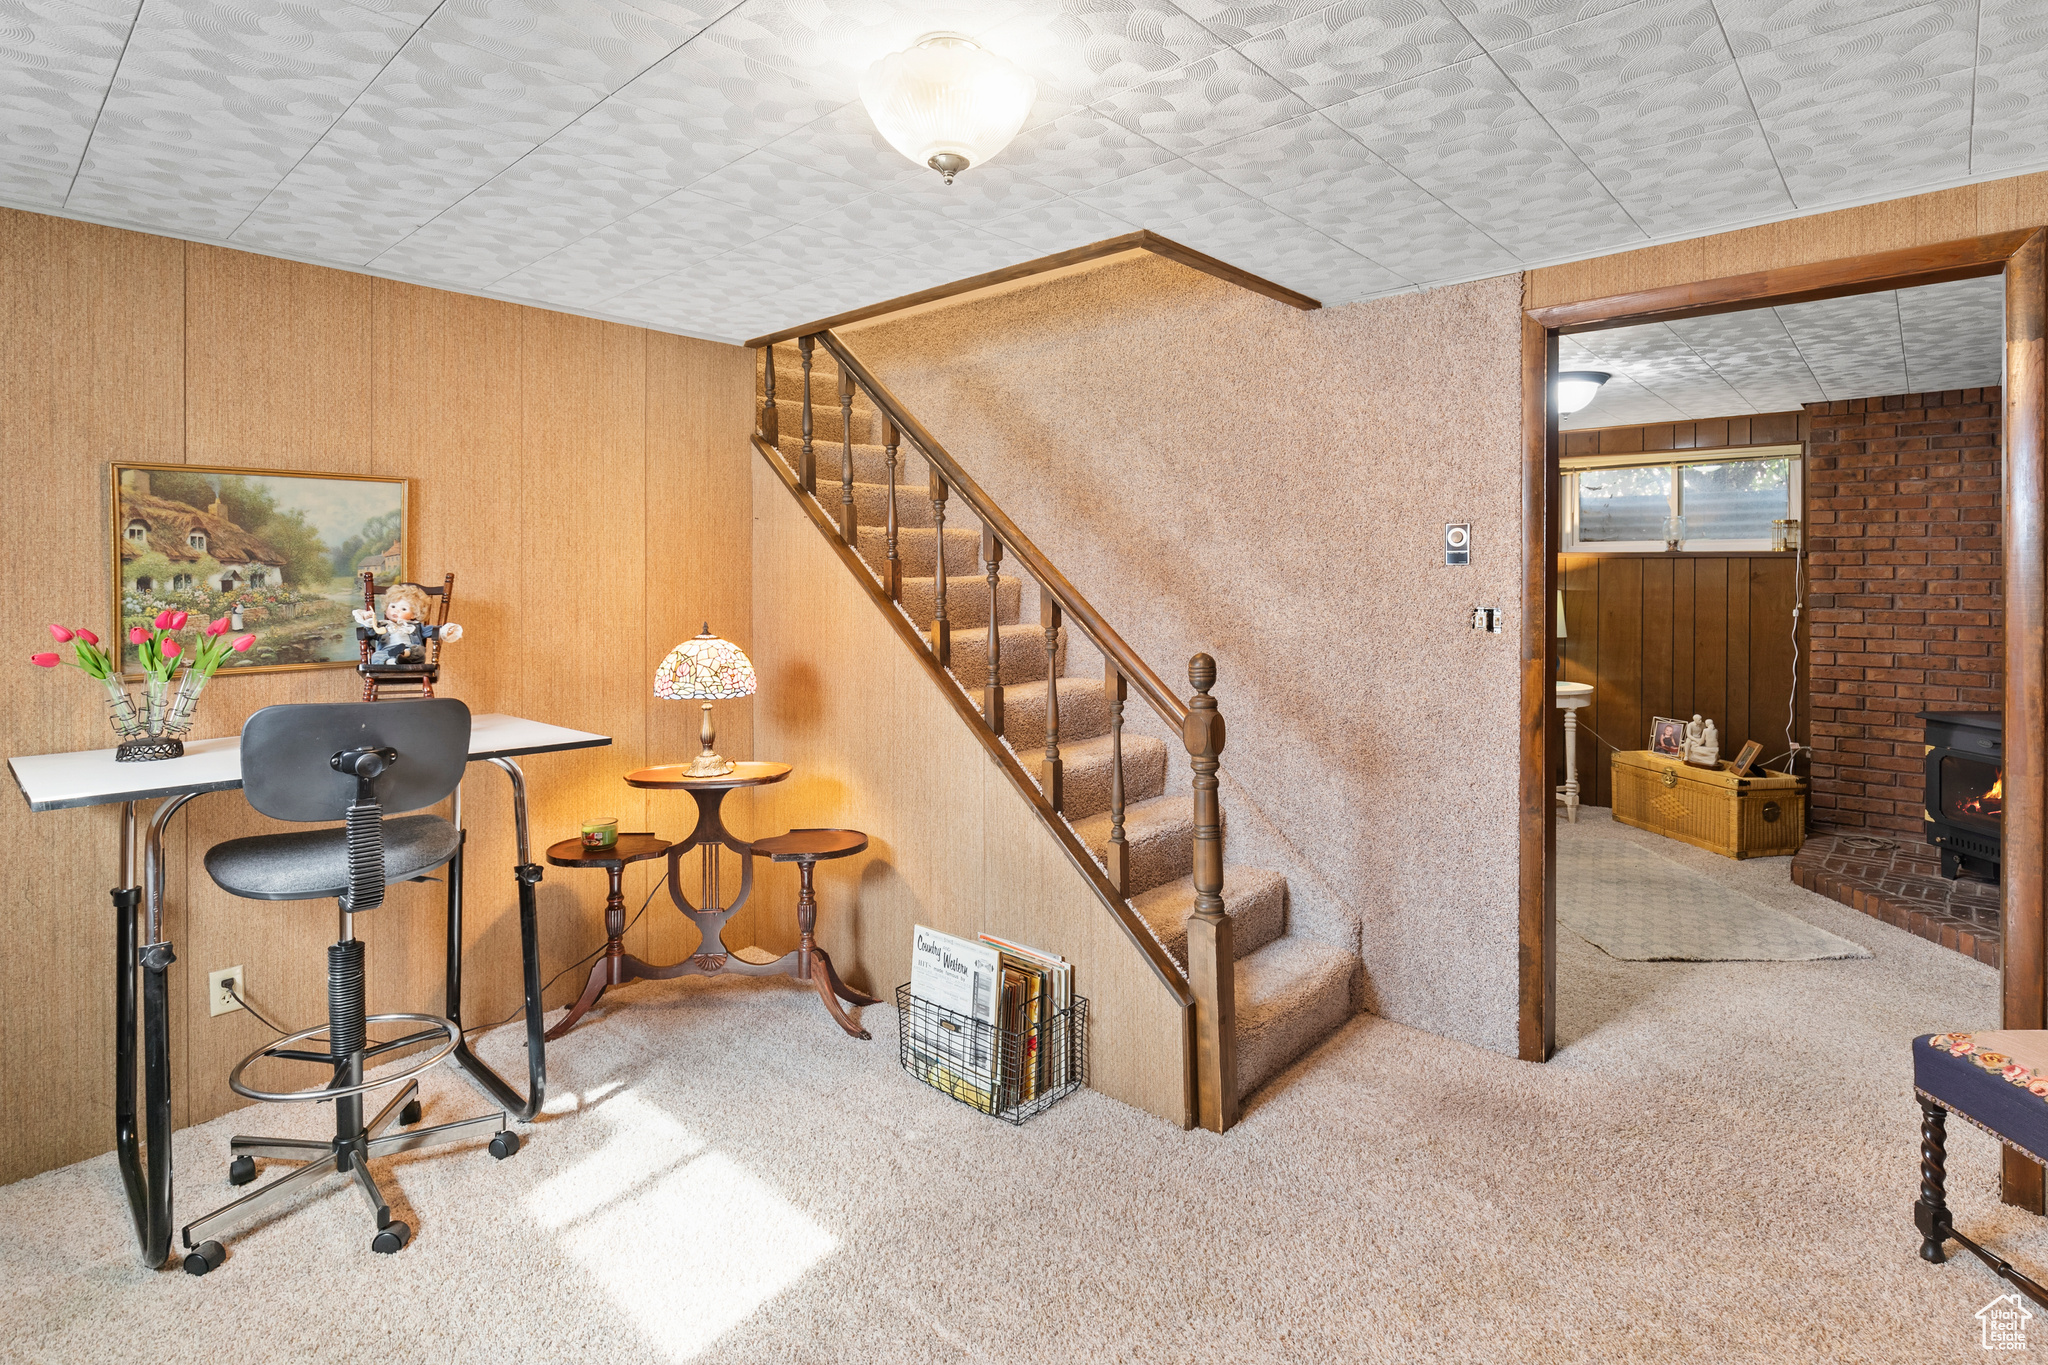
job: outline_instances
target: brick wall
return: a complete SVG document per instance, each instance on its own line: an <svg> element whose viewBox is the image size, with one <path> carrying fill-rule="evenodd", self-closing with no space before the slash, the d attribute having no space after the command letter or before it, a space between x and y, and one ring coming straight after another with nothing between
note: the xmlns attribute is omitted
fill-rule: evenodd
<svg viewBox="0 0 2048 1365"><path fill-rule="evenodd" d="M1998 710L2002 700L1999 389L1987 388L1808 404L1807 509L1813 823L1919 833L1922 825L1922 710Z"/></svg>

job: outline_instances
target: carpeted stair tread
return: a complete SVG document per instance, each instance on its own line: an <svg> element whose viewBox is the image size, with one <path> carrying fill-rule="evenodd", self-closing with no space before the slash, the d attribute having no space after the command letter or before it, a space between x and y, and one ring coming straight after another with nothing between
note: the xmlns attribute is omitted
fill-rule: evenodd
<svg viewBox="0 0 2048 1365"><path fill-rule="evenodd" d="M1020 684L1032 679L1043 680L1047 670L1043 631L1036 624L1015 624L999 626L1001 655L999 680L1006 688L1006 714L1008 709L1007 690L1011 684ZM978 702L987 680L987 645L985 624L962 630L956 624L951 636L950 669L966 691ZM930 619L912 617L923 630L929 631ZM1061 659L1063 664L1067 640L1063 633L1060 641Z"/></svg>
<svg viewBox="0 0 2048 1365"><path fill-rule="evenodd" d="M1063 811L1071 823L1109 810L1112 766L1112 741L1108 735L1073 741L1061 741L1060 750L1063 768ZM1168 752L1164 742L1148 736L1125 734L1123 744L1126 811L1132 804L1159 796L1163 792ZM1042 761L1042 745L1032 752ZM1036 776L1037 765L1026 763Z"/></svg>
<svg viewBox="0 0 2048 1365"><path fill-rule="evenodd" d="M1236 988L1238 1087L1240 1098L1249 1094L1341 1025L1351 1014L1352 979L1359 966L1358 958L1342 949L1287 935L1250 954L1240 951L1235 973Z"/></svg>
<svg viewBox="0 0 2048 1365"><path fill-rule="evenodd" d="M980 536L978 528L948 526L944 533L949 592L954 581L980 577L977 555ZM905 576L933 576L936 567L935 528L899 528L898 554ZM882 526L863 526L858 527L858 551L873 567L886 563L886 530Z"/></svg>
<svg viewBox="0 0 2048 1365"><path fill-rule="evenodd" d="M830 401L813 401L813 434L814 450L829 441L836 458L841 442L841 414L835 394ZM785 397L778 374L778 436L784 439L795 437L800 444L802 428L801 402ZM873 412L857 402L852 415L851 430L855 443L879 442L882 424Z"/></svg>
<svg viewBox="0 0 2048 1365"><path fill-rule="evenodd" d="M1233 928L1233 949L1242 960L1280 938L1285 933L1287 884L1284 874L1267 869L1226 865L1224 872L1224 906ZM1191 875L1169 882L1131 898L1131 905L1147 922L1177 963L1186 966L1186 919L1194 910L1196 893Z"/></svg>
<svg viewBox="0 0 2048 1365"><path fill-rule="evenodd" d="M854 503L859 526L887 529L887 484L879 482L857 482L853 485ZM918 484L915 496L910 495L899 480L897 504L897 521L899 529L911 527L930 528L934 523L934 515L922 481ZM830 469L820 468L818 498L836 521L843 489L838 480L836 453ZM955 507L949 506L949 523L954 520Z"/></svg>
<svg viewBox="0 0 2048 1365"><path fill-rule="evenodd" d="M900 524L907 524L915 504L923 504L928 525L930 512L928 469L923 459L909 448L901 448L898 455L897 478ZM853 448L855 484L871 484L887 492L887 467L884 447L857 442ZM843 448L836 434L829 442L814 436L813 447L820 493L828 484L836 488L840 482ZM791 470L799 468L801 434L784 426L777 444ZM949 519L966 507L955 494L948 499Z"/></svg>
<svg viewBox="0 0 2048 1365"><path fill-rule="evenodd" d="M985 631L988 618L988 593L985 578L957 579L948 576L948 613L956 638L963 629L970 628ZM934 576L905 577L902 583L900 601L905 612L923 627L928 628L933 615L936 592ZM1021 581L1005 574L999 579L998 594L1000 606L999 625L1017 625L1021 598ZM1041 646L1036 657L1042 659L1042 631Z"/></svg>
<svg viewBox="0 0 2048 1365"><path fill-rule="evenodd" d="M1096 678L1061 677L1059 681L1060 729L1062 744L1107 734L1109 727L1108 700L1101 681ZM1043 753L1046 712L1046 681L1041 673L1029 681L1005 688L1005 738L1021 753Z"/></svg>
<svg viewBox="0 0 2048 1365"><path fill-rule="evenodd" d="M1186 794L1158 797L1126 806L1125 836L1129 851L1132 895L1191 874L1193 826L1191 804ZM1106 812L1072 822L1078 837L1100 862L1105 862L1111 820Z"/></svg>

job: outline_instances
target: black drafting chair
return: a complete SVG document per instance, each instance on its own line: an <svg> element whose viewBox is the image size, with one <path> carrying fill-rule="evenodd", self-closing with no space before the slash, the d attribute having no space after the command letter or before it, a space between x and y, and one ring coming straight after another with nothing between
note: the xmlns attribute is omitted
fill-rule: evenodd
<svg viewBox="0 0 2048 1365"><path fill-rule="evenodd" d="M229 1076L232 1090L253 1100L333 1102L336 1132L330 1141L235 1136L229 1178L237 1186L255 1180L255 1157L305 1163L296 1170L184 1227L185 1271L202 1276L225 1260L217 1231L308 1190L325 1174L348 1173L371 1203L378 1226L371 1249L393 1254L409 1243L411 1228L395 1220L366 1162L380 1156L491 1133L491 1155L503 1159L521 1145L501 1112L419 1129L405 1129L421 1117L416 1076L452 1052L462 1037L458 1024L437 1015L403 1013L366 1015L363 944L352 933L352 916L382 904L387 886L439 869L457 854L460 834L450 821L425 812L387 820L384 812L418 811L445 799L460 783L468 757L471 714L459 699L435 699L399 706L371 703L275 705L256 712L243 729L240 746L245 797L256 810L277 820L307 823L344 819L343 827L241 838L216 845L205 856L206 871L221 888L238 897L261 900L335 899L340 909L338 941L327 948L329 1017L325 1025L286 1035L240 1061ZM326 1084L288 1093L258 1090L242 1079L246 1068L265 1057L318 1064L331 1072ZM424 1045L432 1049L422 1061L394 1074L364 1080L364 1064L381 1055ZM402 1081L404 1087L365 1123L364 1094ZM381 1043L367 1036L369 1024L412 1024L413 1031ZM324 1033L325 1051L299 1046Z"/></svg>

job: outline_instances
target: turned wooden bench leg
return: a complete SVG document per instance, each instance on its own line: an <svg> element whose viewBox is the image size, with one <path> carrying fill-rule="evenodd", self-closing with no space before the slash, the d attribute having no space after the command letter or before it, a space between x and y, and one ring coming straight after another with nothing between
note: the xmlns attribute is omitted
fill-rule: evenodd
<svg viewBox="0 0 2048 1365"><path fill-rule="evenodd" d="M1923 1260L1937 1264L1947 1261L1944 1242L1953 1235L1951 1216L1945 1200L1945 1110L1934 1102L1922 1099L1921 1180L1920 1195L1914 1206L1915 1223L1924 1236L1919 1254Z"/></svg>

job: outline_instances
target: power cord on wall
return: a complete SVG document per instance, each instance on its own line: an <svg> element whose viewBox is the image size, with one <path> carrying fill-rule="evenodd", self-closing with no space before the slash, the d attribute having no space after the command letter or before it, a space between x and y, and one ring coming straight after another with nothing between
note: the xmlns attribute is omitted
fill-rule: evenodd
<svg viewBox="0 0 2048 1365"><path fill-rule="evenodd" d="M288 1032L277 1026L260 1013L240 995L235 981L230 977L222 981L222 986L233 1000L259 1022L281 1036Z"/></svg>

